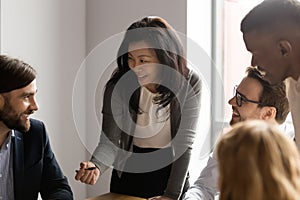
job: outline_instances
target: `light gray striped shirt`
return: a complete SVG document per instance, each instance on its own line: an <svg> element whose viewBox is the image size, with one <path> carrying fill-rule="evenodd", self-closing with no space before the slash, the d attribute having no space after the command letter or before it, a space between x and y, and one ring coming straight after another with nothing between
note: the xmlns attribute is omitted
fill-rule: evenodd
<svg viewBox="0 0 300 200"><path fill-rule="evenodd" d="M14 200L14 192L13 173L13 157L12 144L11 139L14 131L10 131L7 138L3 144L0 148L0 200Z"/></svg>

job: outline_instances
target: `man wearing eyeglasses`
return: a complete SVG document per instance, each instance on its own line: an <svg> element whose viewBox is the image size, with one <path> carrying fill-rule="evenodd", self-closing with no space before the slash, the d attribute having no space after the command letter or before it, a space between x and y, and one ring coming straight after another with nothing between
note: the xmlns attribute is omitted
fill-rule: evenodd
<svg viewBox="0 0 300 200"><path fill-rule="evenodd" d="M276 85L270 85L267 81L263 80L259 71L253 67L249 67L247 70L247 75L234 90L234 95L228 102L232 107L232 118L229 125L237 124L236 123L251 119L259 119L281 124L285 121L289 111L289 106L286 94L286 88L284 83L282 82ZM185 195L184 200L213 200L218 193L218 185L217 185L219 173L218 172L218 164L213 152L213 155L208 159L207 166L202 171L195 183L189 188ZM292 139L294 136L293 130L289 132L285 131Z"/></svg>

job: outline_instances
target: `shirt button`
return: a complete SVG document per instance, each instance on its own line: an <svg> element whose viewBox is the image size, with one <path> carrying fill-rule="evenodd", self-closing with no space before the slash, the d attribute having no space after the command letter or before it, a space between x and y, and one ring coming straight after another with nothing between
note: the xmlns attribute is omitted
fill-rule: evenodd
<svg viewBox="0 0 300 200"><path fill-rule="evenodd" d="M4 199L2 198L4 197L0 196L0 200Z"/></svg>
<svg viewBox="0 0 300 200"><path fill-rule="evenodd" d="M2 174L0 174L0 179L2 176Z"/></svg>

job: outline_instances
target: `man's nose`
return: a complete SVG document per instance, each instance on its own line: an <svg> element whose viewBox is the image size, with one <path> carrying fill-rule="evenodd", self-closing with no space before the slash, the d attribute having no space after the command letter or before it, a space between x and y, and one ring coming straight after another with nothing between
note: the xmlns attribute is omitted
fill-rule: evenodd
<svg viewBox="0 0 300 200"><path fill-rule="evenodd" d="M39 107L35 98L33 96L31 103L30 108L33 110L37 111L39 108Z"/></svg>
<svg viewBox="0 0 300 200"><path fill-rule="evenodd" d="M236 102L235 97L234 95L228 102L228 104L233 105L231 106L236 106Z"/></svg>

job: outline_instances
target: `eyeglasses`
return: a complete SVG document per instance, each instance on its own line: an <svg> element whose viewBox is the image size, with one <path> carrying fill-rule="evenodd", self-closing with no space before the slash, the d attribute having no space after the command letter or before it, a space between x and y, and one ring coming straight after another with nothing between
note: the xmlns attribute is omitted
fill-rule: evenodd
<svg viewBox="0 0 300 200"><path fill-rule="evenodd" d="M237 86L235 86L234 89L234 94L236 101L237 106L241 107L243 102L249 102L254 103L259 105L264 106L264 104L258 101L251 100L245 97L244 95L237 91Z"/></svg>

